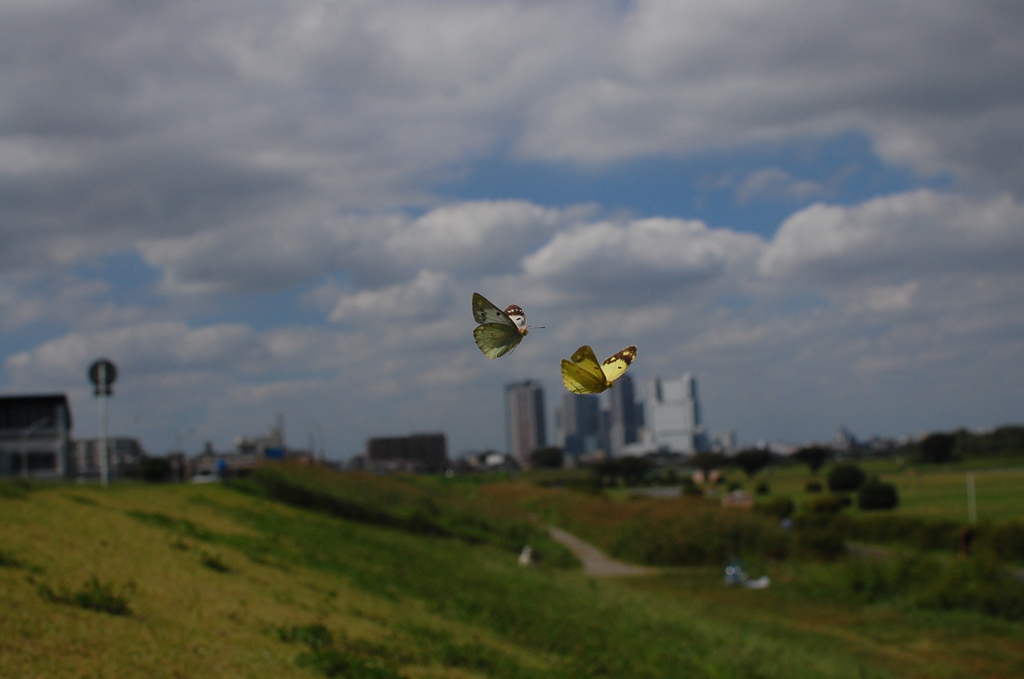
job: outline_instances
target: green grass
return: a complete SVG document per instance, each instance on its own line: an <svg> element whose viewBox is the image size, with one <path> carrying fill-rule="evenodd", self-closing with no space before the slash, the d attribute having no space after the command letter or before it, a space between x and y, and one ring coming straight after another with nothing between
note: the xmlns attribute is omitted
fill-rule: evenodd
<svg viewBox="0 0 1024 679"><path fill-rule="evenodd" d="M362 506L403 516L411 498L431 500L433 521L457 529L469 508L477 508L484 522L473 524L473 535L495 526L494 541L422 533L400 524L386 526L290 506L259 495L217 486L36 487L19 496L0 499L0 676L147 677L471 677L547 678L572 677L819 677L1016 676L1024 669L1023 626L956 611L925 614L890 603L867 605L837 584L833 567L816 564L764 562L773 586L761 591L724 588L719 568L688 568L649 578L595 580L551 560L523 569L507 545L507 522L521 521L531 498L525 484L475 484L425 480L382 479L379 487L346 494L354 479L364 486L378 482L374 478L320 474L313 481L322 492L347 497ZM41 596L40 591L74 594L89 577L106 597L126 596L131 615L118 615Z"/></svg>
<svg viewBox="0 0 1024 679"><path fill-rule="evenodd" d="M954 465L899 465L893 460L874 460L860 464L867 473L879 475L883 481L896 485L899 495L899 506L893 513L966 522L968 518L966 473L974 473L978 520L1002 521L1012 519L1024 519L1024 469L1016 459L1017 466L1006 466L1007 460L975 460ZM831 467L827 465L816 475L812 475L804 465L786 465L759 473L752 481L740 472L729 473L729 478L740 482L751 491L760 479L768 482L772 493L758 500L787 495L799 505L818 495L805 490L807 482L817 479L827 491L826 476ZM861 511L853 508L854 513Z"/></svg>

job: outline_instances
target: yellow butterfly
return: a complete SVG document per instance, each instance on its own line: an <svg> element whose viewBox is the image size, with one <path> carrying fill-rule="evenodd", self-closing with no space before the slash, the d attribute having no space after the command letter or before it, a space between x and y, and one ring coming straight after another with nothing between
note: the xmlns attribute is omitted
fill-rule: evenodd
<svg viewBox="0 0 1024 679"><path fill-rule="evenodd" d="M573 354L570 360L562 359L561 364L563 383L570 392L577 394L595 394L600 393L613 386L613 382L625 372L638 354L636 346L629 346L599 364L591 347L585 344Z"/></svg>
<svg viewBox="0 0 1024 679"><path fill-rule="evenodd" d="M476 344L489 359L497 358L513 351L527 334L531 328L527 325L524 311L517 305L510 305L503 311L478 293L474 293L472 301L473 317L479 325L474 329L473 334Z"/></svg>

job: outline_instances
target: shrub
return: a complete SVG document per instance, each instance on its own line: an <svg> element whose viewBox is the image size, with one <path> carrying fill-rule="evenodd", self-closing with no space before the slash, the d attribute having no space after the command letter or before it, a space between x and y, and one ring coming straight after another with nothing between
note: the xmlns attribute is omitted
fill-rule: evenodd
<svg viewBox="0 0 1024 679"><path fill-rule="evenodd" d="M296 659L296 666L317 671L326 677L348 679L402 679L401 675L391 668L382 664L373 664L357 657L350 653L331 647L313 650L300 654Z"/></svg>
<svg viewBox="0 0 1024 679"><path fill-rule="evenodd" d="M852 500L846 495L833 494L807 500L804 504L804 509L810 513L830 515L838 512L844 508L852 504Z"/></svg>
<svg viewBox="0 0 1024 679"><path fill-rule="evenodd" d="M722 510L718 508L697 507L685 514L641 514L621 524L615 534L615 538L610 551L617 557L654 565L718 565L732 558L754 556L784 560L792 550L792 536L775 521L756 513Z"/></svg>
<svg viewBox="0 0 1024 679"><path fill-rule="evenodd" d="M1009 561L1024 561L1024 523L1017 521L1006 521L990 527L984 526L980 536L982 547L992 552L1000 558Z"/></svg>
<svg viewBox="0 0 1024 679"><path fill-rule="evenodd" d="M128 605L128 600L134 592L134 584L130 583L125 587L122 594L117 594L112 584L99 582L98 577L94 576L85 584L81 590L71 593L65 591L55 592L46 585L39 585L39 593L43 598L52 602L77 606L84 609L97 611L115 615L132 615Z"/></svg>
<svg viewBox="0 0 1024 679"><path fill-rule="evenodd" d="M825 560L834 560L844 555L846 550L844 535L829 514L802 514L795 517L795 522L797 537L797 546L802 554Z"/></svg>
<svg viewBox="0 0 1024 679"><path fill-rule="evenodd" d="M847 539L873 543L899 543L922 550L956 551L962 525L956 521L909 516L888 515L884 516L872 515L844 515L835 516L834 523Z"/></svg>
<svg viewBox="0 0 1024 679"><path fill-rule="evenodd" d="M858 494L858 507L865 510L891 509L897 507L899 500L898 493L896 487L892 484L883 483L878 481L873 481L865 484L860 490Z"/></svg>
<svg viewBox="0 0 1024 679"><path fill-rule="evenodd" d="M313 650L318 650L330 646L333 642L333 637L329 630L321 624L311 624L309 625L281 627L276 630L281 641L289 643L300 642L304 643Z"/></svg>
<svg viewBox="0 0 1024 679"><path fill-rule="evenodd" d="M795 509L794 502L788 497L777 497L757 507L758 511L764 514L780 519L791 517Z"/></svg>
<svg viewBox="0 0 1024 679"><path fill-rule="evenodd" d="M556 447L544 447L533 450L529 455L531 467L536 468L546 468L557 469L563 467L563 449Z"/></svg>
<svg viewBox="0 0 1024 679"><path fill-rule="evenodd" d="M755 490L756 494L761 495L768 495L770 492L770 487L768 483L763 480L756 485Z"/></svg>
<svg viewBox="0 0 1024 679"><path fill-rule="evenodd" d="M811 493L817 493L822 491L822 486L820 482L816 481L809 481L805 487L806 492Z"/></svg>
<svg viewBox="0 0 1024 679"><path fill-rule="evenodd" d="M834 492L838 492L853 491L857 489L864 483L866 476L864 472L855 464L837 464L828 475L827 480L829 489Z"/></svg>
<svg viewBox="0 0 1024 679"><path fill-rule="evenodd" d="M594 472L599 480L609 479L614 486L620 478L625 485L639 485L650 470L654 468L654 463L649 459L633 456L627 456L604 461L594 467Z"/></svg>
<svg viewBox="0 0 1024 679"><path fill-rule="evenodd" d="M364 660L346 649L338 648L334 643L333 636L327 628L320 624L277 628L278 637L283 641L289 643L302 642L310 649L298 655L295 661L299 667L314 670L327 677L335 677L349 679L401 679L401 675L393 669L378 660Z"/></svg>

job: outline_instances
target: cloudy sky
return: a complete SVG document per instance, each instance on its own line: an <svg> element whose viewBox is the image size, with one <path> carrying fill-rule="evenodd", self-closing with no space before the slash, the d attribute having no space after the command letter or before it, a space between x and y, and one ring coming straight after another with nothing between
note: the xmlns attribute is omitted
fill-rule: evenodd
<svg viewBox="0 0 1024 679"><path fill-rule="evenodd" d="M335 459L359 453L368 436L445 430L451 451L504 446L503 384L529 378L543 381L551 407L562 393L558 362L586 342L604 357L631 343L640 347L633 376L697 374L707 426L735 430L741 441L827 439L841 423L862 437L1024 421L1024 5L1014 0L748 1L318 0L266 1L10 0L0 9L0 392L63 392L72 397L76 436L96 435L98 417L85 372L93 358L110 357L122 371L110 407L111 433L138 436L150 452L230 445L237 434L263 433L282 415L290 445L305 446L311 437ZM470 297L476 290L501 306L518 302L537 327L513 355L489 362L473 345Z"/></svg>

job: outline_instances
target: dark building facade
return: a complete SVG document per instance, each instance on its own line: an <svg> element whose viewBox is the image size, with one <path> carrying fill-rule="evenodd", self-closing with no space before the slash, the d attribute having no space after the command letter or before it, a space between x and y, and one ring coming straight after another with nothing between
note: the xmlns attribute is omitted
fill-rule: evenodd
<svg viewBox="0 0 1024 679"><path fill-rule="evenodd" d="M624 454L624 447L638 441L638 436L641 412L637 407L635 400L634 384L629 376L624 376L616 382L614 389L610 390L610 404L609 441L610 451L613 457L618 457Z"/></svg>
<svg viewBox="0 0 1024 679"><path fill-rule="evenodd" d="M574 458L594 453L601 448L601 416L599 398L595 395L578 395L564 392L560 403L556 408L555 415L556 443L563 448L565 454Z"/></svg>
<svg viewBox="0 0 1024 679"><path fill-rule="evenodd" d="M442 471L448 467L446 436L442 433L423 433L399 437L380 437L368 439L366 446L366 465L372 471L405 471L428 472Z"/></svg>
<svg viewBox="0 0 1024 679"><path fill-rule="evenodd" d="M0 397L0 475L40 478L63 478L71 475L71 434L72 420L68 400L64 394L46 394L44 395L8 396Z"/></svg>

